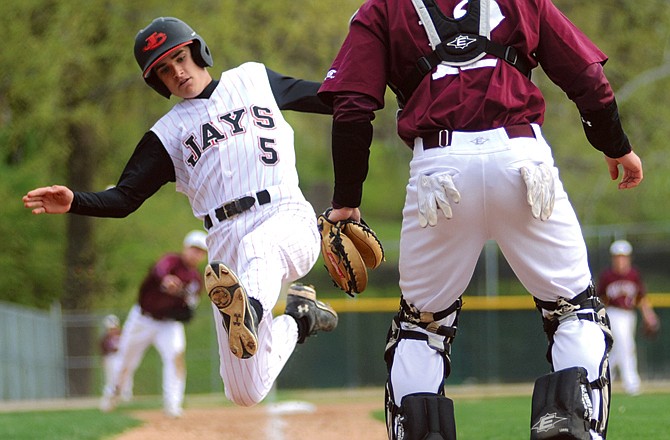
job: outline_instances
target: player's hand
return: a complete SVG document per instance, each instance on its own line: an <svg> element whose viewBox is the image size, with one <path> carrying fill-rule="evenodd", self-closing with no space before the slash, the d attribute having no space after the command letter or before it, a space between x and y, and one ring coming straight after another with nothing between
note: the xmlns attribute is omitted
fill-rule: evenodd
<svg viewBox="0 0 670 440"><path fill-rule="evenodd" d="M619 177L619 165L621 165L623 169L623 174L618 185L618 189L624 189L633 188L639 185L643 178L642 164L640 159L632 150L631 152L619 158L614 159L605 156L611 179L616 181Z"/></svg>
<svg viewBox="0 0 670 440"><path fill-rule="evenodd" d="M161 283L161 291L162 291L170 295L179 296L181 295L183 287L183 283L181 279L175 275L171 274L167 274L162 278Z"/></svg>
<svg viewBox="0 0 670 440"><path fill-rule="evenodd" d="M329 213L327 219L334 223L339 221L344 220L350 219L355 221L360 222L361 216L359 208L342 207L337 209L333 208Z"/></svg>
<svg viewBox="0 0 670 440"><path fill-rule="evenodd" d="M45 213L54 214L60 214L67 213L70 209L74 196L73 192L67 187L59 185L52 185L54 186L38 188L28 192L22 199L25 208L31 209L33 214L41 214Z"/></svg>

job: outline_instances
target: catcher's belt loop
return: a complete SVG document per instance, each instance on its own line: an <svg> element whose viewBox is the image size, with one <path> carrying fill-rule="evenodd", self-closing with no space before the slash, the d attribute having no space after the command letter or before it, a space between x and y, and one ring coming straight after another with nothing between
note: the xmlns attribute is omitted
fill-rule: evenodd
<svg viewBox="0 0 670 440"><path fill-rule="evenodd" d="M438 136L438 145L441 147L446 147L451 145L451 131L444 129L439 131Z"/></svg>

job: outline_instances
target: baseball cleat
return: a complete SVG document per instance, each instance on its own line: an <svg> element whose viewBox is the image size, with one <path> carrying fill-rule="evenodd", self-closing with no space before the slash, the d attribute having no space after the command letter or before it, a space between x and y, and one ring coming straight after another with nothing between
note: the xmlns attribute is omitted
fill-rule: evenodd
<svg viewBox="0 0 670 440"><path fill-rule="evenodd" d="M288 288L287 299L285 313L291 316L299 322L304 322L303 326L299 325L299 338L298 343L303 343L306 337L315 335L320 331L330 332L336 328L338 321L338 316L334 309L327 304L316 299L316 294L315 289L311 286L295 283Z"/></svg>
<svg viewBox="0 0 670 440"><path fill-rule="evenodd" d="M204 276L205 286L210 299L220 312L223 319L223 326L229 336L229 347L233 355L241 359L247 359L254 355L258 348L258 339L257 334L258 320L255 310L251 307L246 291L233 271L222 263L214 261L207 265Z"/></svg>
<svg viewBox="0 0 670 440"><path fill-rule="evenodd" d="M99 409L103 412L107 413L115 410L118 404L119 399L119 395L116 389L110 393L106 388L105 390L99 404Z"/></svg>

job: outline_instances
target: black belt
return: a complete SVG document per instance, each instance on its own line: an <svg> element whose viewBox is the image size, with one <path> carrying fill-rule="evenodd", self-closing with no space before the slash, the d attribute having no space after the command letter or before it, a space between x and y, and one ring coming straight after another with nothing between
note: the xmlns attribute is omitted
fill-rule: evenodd
<svg viewBox="0 0 670 440"><path fill-rule="evenodd" d="M271 198L269 193L267 190L263 190L256 193L256 197L250 196L245 196L226 203L215 210L216 218L220 221L226 220L250 209L257 201L260 206L271 202ZM205 215L204 220L204 225L206 229L210 229L213 225L212 220L209 215Z"/></svg>
<svg viewBox="0 0 670 440"><path fill-rule="evenodd" d="M452 131L446 130L438 130L440 131L431 132L421 136L423 140L423 149L425 150L443 147L450 146L452 141ZM527 124L522 124L518 125L514 125L503 127L509 139L527 137L532 138L536 137L534 131L531 125Z"/></svg>

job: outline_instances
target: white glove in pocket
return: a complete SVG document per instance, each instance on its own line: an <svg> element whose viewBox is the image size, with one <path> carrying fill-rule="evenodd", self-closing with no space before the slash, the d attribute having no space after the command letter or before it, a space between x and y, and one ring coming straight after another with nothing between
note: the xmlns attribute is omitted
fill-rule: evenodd
<svg viewBox="0 0 670 440"><path fill-rule="evenodd" d="M534 218L544 221L548 219L552 213L555 199L555 184L553 174L551 168L544 163L538 165L526 166L520 168L520 172L526 185L527 191L527 200Z"/></svg>
<svg viewBox="0 0 670 440"><path fill-rule="evenodd" d="M460 194L454 184L452 176L446 172L430 175L421 174L418 178L418 203L419 223L421 227L434 226L437 224L437 209L439 208L447 219L452 218L453 214L451 209L450 200L456 204L460 202Z"/></svg>

